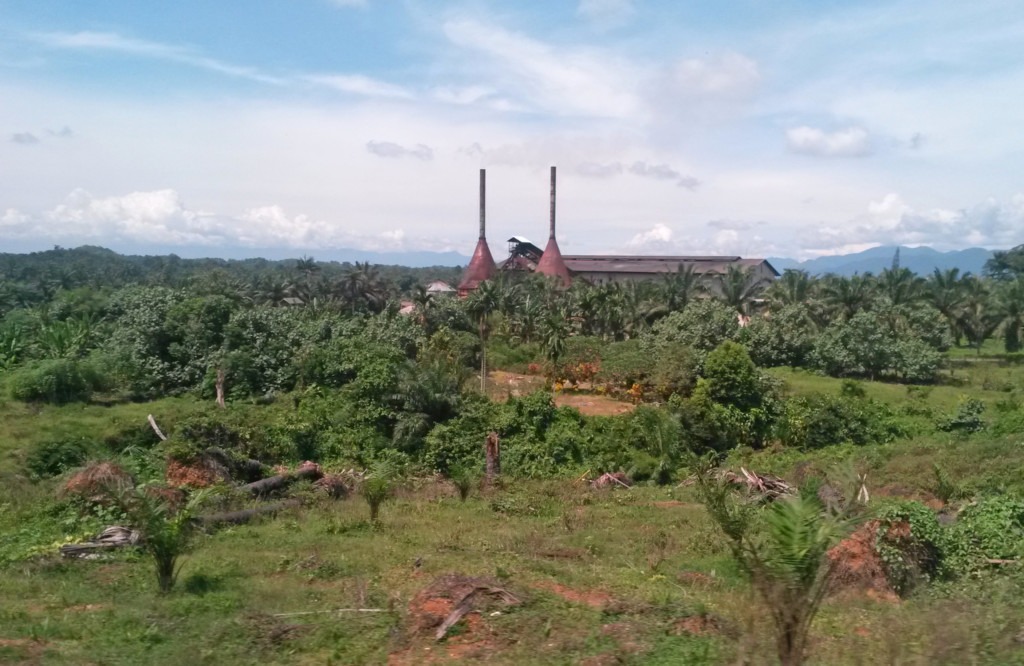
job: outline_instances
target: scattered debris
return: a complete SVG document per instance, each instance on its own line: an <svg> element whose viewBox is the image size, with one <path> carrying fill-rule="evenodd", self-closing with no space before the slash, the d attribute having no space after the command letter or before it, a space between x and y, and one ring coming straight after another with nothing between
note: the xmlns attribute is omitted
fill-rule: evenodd
<svg viewBox="0 0 1024 666"><path fill-rule="evenodd" d="M533 584L534 588L550 592L568 601L575 603L580 603L596 609L605 609L612 605L614 599L608 594L601 591L590 591L586 592L576 590L552 581L546 581Z"/></svg>
<svg viewBox="0 0 1024 666"><path fill-rule="evenodd" d="M628 477L624 473L619 472L615 473L605 473L595 479L591 482L591 486L596 489L615 487L620 486L629 489L631 488Z"/></svg>
<svg viewBox="0 0 1024 666"><path fill-rule="evenodd" d="M257 517L274 514L285 509L300 506L302 502L296 498L279 502L272 503L248 509L201 516L197 519L201 524L208 527L218 525L231 524L235 525L247 523Z"/></svg>
<svg viewBox="0 0 1024 666"><path fill-rule="evenodd" d="M149 414L147 418L149 424L155 433L161 441L167 441L167 438L158 426L152 414Z"/></svg>
<svg viewBox="0 0 1024 666"><path fill-rule="evenodd" d="M388 609L380 608L341 608L337 609L314 611L309 611L295 612L272 614L272 617L291 617L311 615L324 614L349 613L377 613L384 612Z"/></svg>
<svg viewBox="0 0 1024 666"><path fill-rule="evenodd" d="M850 590L865 593L872 597L896 602L898 598L886 575L884 564L875 548L880 521L872 520L863 524L848 537L837 544L827 553L832 569L830 592L835 593Z"/></svg>
<svg viewBox="0 0 1024 666"><path fill-rule="evenodd" d="M58 493L60 497L81 499L93 504L110 504L114 500L112 492L119 487L129 487L134 485L134 481L131 475L116 463L105 461L90 463L70 476L62 485Z"/></svg>
<svg viewBox="0 0 1024 666"><path fill-rule="evenodd" d="M319 465L310 461L304 461L295 472L287 472L273 476L241 486L239 490L250 494L255 497L264 496L276 490L282 489L295 481L303 479L314 480L319 479L324 475Z"/></svg>
<svg viewBox="0 0 1024 666"><path fill-rule="evenodd" d="M445 637L450 629L469 613L482 611L488 600L495 600L506 606L520 605L521 599L492 579L470 577L459 574L448 574L437 579L414 597L409 606L414 632L419 633L434 629L433 636L435 641L439 641Z"/></svg>
<svg viewBox="0 0 1024 666"><path fill-rule="evenodd" d="M746 485L751 491L759 494L766 500L771 501L781 497L795 494L796 489L780 478L770 475L761 475L741 467L741 476L727 470L723 475L723 479L739 485Z"/></svg>
<svg viewBox="0 0 1024 666"><path fill-rule="evenodd" d="M123 526L116 525L107 527L95 538L87 542L74 544L66 544L60 547L59 551L63 557L72 558L84 558L88 559L96 555L98 551L107 550L137 545L141 539L141 533Z"/></svg>
<svg viewBox="0 0 1024 666"><path fill-rule="evenodd" d="M674 635L680 635L687 634L696 636L711 635L722 633L722 621L715 616L705 613L684 617L673 624L673 631Z"/></svg>
<svg viewBox="0 0 1024 666"><path fill-rule="evenodd" d="M314 482L314 488L333 499L342 499L349 495L350 491L350 487L345 478L342 474L332 473L325 474L319 479Z"/></svg>

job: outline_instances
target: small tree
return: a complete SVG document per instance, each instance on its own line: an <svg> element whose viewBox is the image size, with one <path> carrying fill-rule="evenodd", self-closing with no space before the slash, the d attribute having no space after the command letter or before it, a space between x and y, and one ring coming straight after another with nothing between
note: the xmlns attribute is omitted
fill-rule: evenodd
<svg viewBox="0 0 1024 666"><path fill-rule="evenodd" d="M465 502L469 495L473 486L477 481L478 475L466 467L455 467L450 472L450 478L458 493L461 501Z"/></svg>
<svg viewBox="0 0 1024 666"><path fill-rule="evenodd" d="M742 570L748 575L755 590L770 612L774 626L777 654L783 666L798 666L804 663L810 626L828 589L834 566L826 553L852 525L852 521L829 513L816 497L792 497L780 499L762 510L750 497L739 498L731 484L713 476L710 461L704 460L697 465L696 473L698 493L713 521L727 537L732 555Z"/></svg>
<svg viewBox="0 0 1024 666"><path fill-rule="evenodd" d="M179 559L188 550L197 527L196 518L200 506L209 497L210 491L204 490L196 491L186 501L167 489L152 487L119 488L117 495L118 503L126 515L132 527L139 531L143 548L154 560L158 585L160 593L168 593L173 587L180 571Z"/></svg>
<svg viewBox="0 0 1024 666"><path fill-rule="evenodd" d="M378 463L370 474L363 482L360 489L360 493L366 501L370 510L370 518L373 523L378 523L380 508L387 499L391 497L393 489L392 482L394 472L390 465L383 463Z"/></svg>

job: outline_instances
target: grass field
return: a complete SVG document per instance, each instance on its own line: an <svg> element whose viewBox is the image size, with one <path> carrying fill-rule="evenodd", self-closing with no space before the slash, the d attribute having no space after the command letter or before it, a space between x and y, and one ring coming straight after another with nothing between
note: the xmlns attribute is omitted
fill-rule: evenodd
<svg viewBox="0 0 1024 666"><path fill-rule="evenodd" d="M101 561L64 561L53 556L54 543L101 526L102 516L83 522L53 499L57 481L31 482L22 475L26 451L37 442L73 435L102 440L128 424L143 424L150 412L162 423L172 423L200 406L184 397L152 403L31 408L11 401L0 406L0 556L0 646L0 663L79 664L431 664L472 660L500 664L776 664L768 619L688 486L595 490L571 479L525 482L506 480L502 488L475 491L463 504L448 482L432 478L408 481L383 509L380 525L370 524L365 501L312 498L306 505L256 523L219 530L199 539L172 594L158 595L150 561L126 552ZM874 502L900 496L935 502L933 463L970 492L1024 491L1024 435L996 433L1024 384L1024 368L991 359L965 360L946 384L924 389L869 382L860 384L868 396L889 404L907 425L909 436L889 444L859 447L842 445L811 452L776 450L733 452L729 462L792 479L843 467L867 472ZM1024 664L1024 577L1018 564L972 578L923 586L903 600L848 589L830 597L813 627L812 664ZM471 577L508 590L519 603L492 602L455 625L443 641L434 641L434 627L452 607L455 591ZM990 429L970 436L936 432L933 421L955 410L967 396L985 401ZM791 393L840 392L841 381L777 368ZM374 612L329 612L338 609L370 609Z"/></svg>

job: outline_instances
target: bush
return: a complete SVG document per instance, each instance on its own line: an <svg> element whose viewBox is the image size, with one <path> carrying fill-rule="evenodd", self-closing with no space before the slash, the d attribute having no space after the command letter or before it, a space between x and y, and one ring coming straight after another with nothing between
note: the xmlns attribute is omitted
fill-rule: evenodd
<svg viewBox="0 0 1024 666"><path fill-rule="evenodd" d="M964 508L951 528L947 548L947 568L960 575L972 574L988 567L988 560L1014 560L1024 558L1024 500L1012 497L992 497L983 499Z"/></svg>
<svg viewBox="0 0 1024 666"><path fill-rule="evenodd" d="M714 299L702 299L690 303L681 312L674 312L658 321L642 339L644 349L656 357L667 347L680 344L691 348L700 355L709 352L734 336L739 328L736 314L734 310Z"/></svg>
<svg viewBox="0 0 1024 666"><path fill-rule="evenodd" d="M985 410L985 403L975 398L966 398L961 400L956 412L952 415L938 420L935 426L940 430L946 432L973 433L985 429L985 423L982 416Z"/></svg>
<svg viewBox="0 0 1024 666"><path fill-rule="evenodd" d="M785 306L769 315L755 318L745 327L739 330L737 339L747 347L754 362L760 367L790 366L795 367L804 365L814 344L815 334L814 324L806 306L797 304Z"/></svg>
<svg viewBox="0 0 1024 666"><path fill-rule="evenodd" d="M56 359L35 362L12 373L9 383L12 398L25 402L36 402L58 404L87 401L95 390L106 388L108 383L105 378L91 362L68 359Z"/></svg>
<svg viewBox="0 0 1024 666"><path fill-rule="evenodd" d="M821 394L815 396L790 398L784 402L782 414L776 425L776 435L783 444L805 450L845 443L861 445L889 442L905 434L904 430L897 422L894 415L887 406L865 398L855 398L847 395L837 396Z"/></svg>
<svg viewBox="0 0 1024 666"><path fill-rule="evenodd" d="M83 439L63 439L39 444L30 450L26 458L25 464L30 476L34 479L48 478L57 476L71 469L81 466L88 458L91 448Z"/></svg>
<svg viewBox="0 0 1024 666"><path fill-rule="evenodd" d="M905 595L919 584L947 574L944 562L948 540L933 511L919 502L905 501L885 507L878 515L879 524L876 543L876 548L883 563L888 581L897 594Z"/></svg>

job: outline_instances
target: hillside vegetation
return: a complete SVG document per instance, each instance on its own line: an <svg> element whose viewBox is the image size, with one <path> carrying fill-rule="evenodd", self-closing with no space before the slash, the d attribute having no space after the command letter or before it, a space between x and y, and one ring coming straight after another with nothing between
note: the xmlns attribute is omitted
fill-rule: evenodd
<svg viewBox="0 0 1024 666"><path fill-rule="evenodd" d="M327 270L311 259L259 269L233 264L170 273L155 259L127 276L101 253L64 251L75 269L62 275L53 255L5 256L0 287L0 663L450 663L468 659L508 663L1024 664L1024 570L1024 369L1020 352L1024 286L1012 254L984 278L941 272L924 281L896 267L880 275L820 279L789 272L764 292L737 270L708 291L685 270L648 285L557 288L538 279L488 281L467 301L434 297L369 265ZM138 545L90 551L86 558L61 557L61 545L88 542L111 524L138 530ZM486 443L500 451L500 471L485 479ZM396 312L402 296L418 305L410 316Z"/></svg>

